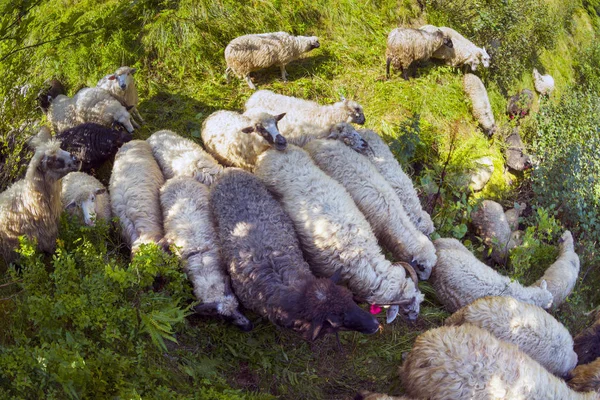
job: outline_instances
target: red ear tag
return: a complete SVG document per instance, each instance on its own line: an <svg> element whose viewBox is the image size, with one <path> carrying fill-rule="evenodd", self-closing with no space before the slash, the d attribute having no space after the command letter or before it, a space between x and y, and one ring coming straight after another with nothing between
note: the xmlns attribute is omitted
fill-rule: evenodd
<svg viewBox="0 0 600 400"><path fill-rule="evenodd" d="M374 315L379 314L382 310L383 309L379 306L375 304L371 304L369 309L370 313Z"/></svg>

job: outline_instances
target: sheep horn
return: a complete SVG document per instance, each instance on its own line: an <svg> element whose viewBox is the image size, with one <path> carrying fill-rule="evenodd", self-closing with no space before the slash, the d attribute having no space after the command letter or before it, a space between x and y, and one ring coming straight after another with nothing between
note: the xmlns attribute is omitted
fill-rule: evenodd
<svg viewBox="0 0 600 400"><path fill-rule="evenodd" d="M406 270L408 274L414 282L415 286L418 285L418 278L416 273L413 267L409 264L405 262L398 262L397 265L402 266Z"/></svg>

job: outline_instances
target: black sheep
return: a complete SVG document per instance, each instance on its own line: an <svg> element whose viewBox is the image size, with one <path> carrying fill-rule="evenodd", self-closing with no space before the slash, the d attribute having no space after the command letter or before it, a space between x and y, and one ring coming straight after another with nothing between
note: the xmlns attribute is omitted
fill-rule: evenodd
<svg viewBox="0 0 600 400"><path fill-rule="evenodd" d="M577 335L574 339L574 350L577 354L578 358L578 365L587 364L600 357L600 318L594 324Z"/></svg>
<svg viewBox="0 0 600 400"><path fill-rule="evenodd" d="M45 82L45 86L38 94L37 100L40 107L45 114L47 112L53 99L62 94L66 94L66 91L63 85L59 80L55 79L50 80Z"/></svg>

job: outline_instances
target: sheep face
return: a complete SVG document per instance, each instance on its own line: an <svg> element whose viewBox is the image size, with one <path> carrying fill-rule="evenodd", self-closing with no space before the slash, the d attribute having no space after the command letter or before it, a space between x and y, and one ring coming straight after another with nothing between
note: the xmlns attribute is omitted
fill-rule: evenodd
<svg viewBox="0 0 600 400"><path fill-rule="evenodd" d="M253 323L238 310L239 304L231 289L229 281L228 279L225 288L225 296L223 300L219 302L205 303L196 306L194 309L198 314L213 317L219 317L235 325L243 331L247 332L253 329Z"/></svg>
<svg viewBox="0 0 600 400"><path fill-rule="evenodd" d="M52 180L58 180L60 179L70 172L79 171L82 162L68 152L60 149L59 142L51 142L46 148L38 169L45 175L49 176Z"/></svg>
<svg viewBox="0 0 600 400"><path fill-rule="evenodd" d="M489 68L490 64L491 58L485 49L486 48L482 48L480 53L479 56L480 59L482 64L483 64L484 68Z"/></svg>
<svg viewBox="0 0 600 400"><path fill-rule="evenodd" d="M366 120L363 109L361 105L354 101L349 100L342 97L342 103L348 114L347 122L362 125L364 124Z"/></svg>
<svg viewBox="0 0 600 400"><path fill-rule="evenodd" d="M346 123L338 123L331 128L328 138L329 139L342 141L343 143L357 152L361 154L365 154L369 147L368 144L360 135L350 124Z"/></svg>
<svg viewBox="0 0 600 400"><path fill-rule="evenodd" d="M317 36L311 36L309 37L302 37L306 40L307 46L307 50L305 51L311 51L309 50L315 49L320 47L320 43Z"/></svg>
<svg viewBox="0 0 600 400"><path fill-rule="evenodd" d="M269 143L275 147L279 151L285 150L287 146L287 140L280 133L277 126L277 122L285 116L285 112L271 118L262 118L251 126L242 129L241 131L245 133L250 133L255 132L264 138Z"/></svg>
<svg viewBox="0 0 600 400"><path fill-rule="evenodd" d="M72 215L77 215L82 216L84 221L85 225L90 226L94 226L97 218L98 212L97 196L106 193L106 188L96 189L94 192L88 194L88 196L78 200L79 201L73 201L64 208Z"/></svg>
<svg viewBox="0 0 600 400"><path fill-rule="evenodd" d="M133 75L136 71L136 69L127 67L121 67L113 74L108 77L108 80L115 81L117 82L121 90L125 91L129 85L133 84Z"/></svg>
<svg viewBox="0 0 600 400"><path fill-rule="evenodd" d="M114 113L114 120L113 125L116 125L117 129L120 125L121 126L127 130L127 132L132 133L134 130L134 128L131 121L131 115L124 109L122 109Z"/></svg>

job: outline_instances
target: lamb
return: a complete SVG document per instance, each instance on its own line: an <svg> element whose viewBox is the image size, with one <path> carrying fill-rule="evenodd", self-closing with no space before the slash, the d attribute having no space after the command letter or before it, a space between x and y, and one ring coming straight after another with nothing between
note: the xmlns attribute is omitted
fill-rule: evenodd
<svg viewBox="0 0 600 400"><path fill-rule="evenodd" d="M71 172L64 177L62 181L62 186L61 199L63 208L73 214L77 215L83 219L85 225L94 226L97 220L101 219L107 222L111 221L110 199L105 187L102 183L92 176L82 172Z"/></svg>
<svg viewBox="0 0 600 400"><path fill-rule="evenodd" d="M333 276L339 269L342 279L359 300L370 304L391 305L387 310L388 323L392 322L401 308L410 320L416 320L424 296L418 291L416 274L410 265L403 263L391 264L383 255L371 227L343 186L327 175L316 166L307 152L291 144L285 152L270 150L260 155L254 172L277 197L291 218L298 234L306 257L314 273L320 276ZM405 269L412 278L408 279Z"/></svg>
<svg viewBox="0 0 600 400"><path fill-rule="evenodd" d="M231 322L245 331L252 330L252 324L239 310L239 302L231 290L229 278L226 273L220 254L220 246L212 219L209 206L209 188L191 177L176 177L167 181L160 191L160 198L164 219L165 242L177 247L176 252L183 261L184 269L193 287L194 294L203 303L195 307L196 312L203 315L219 316Z"/></svg>
<svg viewBox="0 0 600 400"><path fill-rule="evenodd" d="M113 215L117 216L122 229L122 235L134 254L139 250L140 245L153 242L160 245L164 245L163 236L162 213L159 196L159 191L164 182L164 178L157 163L154 159L150 145L146 141L134 140L124 144L116 154L109 185L110 198Z"/></svg>
<svg viewBox="0 0 600 400"><path fill-rule="evenodd" d="M463 87L465 92L471 101L473 116L481 126L485 134L489 137L493 135L497 128L495 122L494 117L486 89L480 78L473 74L468 73L463 76Z"/></svg>
<svg viewBox="0 0 600 400"><path fill-rule="evenodd" d="M221 110L210 115L203 123L201 137L206 148L220 163L245 169L251 171L259 154L273 146L279 151L283 151L287 145L287 141L278 130L277 124L286 114L273 115L257 110L250 110L242 114L236 112ZM258 134L253 136L252 132Z"/></svg>
<svg viewBox="0 0 600 400"><path fill-rule="evenodd" d="M28 166L25 178L14 183L6 190L0 194L0 254L4 259L6 265L17 260L15 250L19 245L19 236L25 236L32 240L36 240L38 249L47 253L53 253L58 232L58 221L62 211L61 200L61 179L70 172L79 170L81 164L74 156L61 149L59 141L36 138L31 143L36 150Z"/></svg>
<svg viewBox="0 0 600 400"><path fill-rule="evenodd" d="M151 147L154 155L163 173L165 179L170 179L174 177L191 177L195 179L199 182L209 186L214 182L223 171L223 167L208 153L197 144L190 140L178 135L174 132L167 130L161 130L151 135L147 140Z"/></svg>
<svg viewBox="0 0 600 400"><path fill-rule="evenodd" d="M534 68L533 73L534 86L536 90L540 95L545 96L550 96L554 90L555 86L554 80L552 76L547 74L542 76L538 71L538 70Z"/></svg>
<svg viewBox="0 0 600 400"><path fill-rule="evenodd" d="M133 132L134 128L131 121L131 116L125 107L107 91L99 88L84 88L75 94L74 98L70 98L64 95L59 95L53 99L48 110L47 116L49 121L53 126L55 132L60 132L86 122L94 122L109 127L115 126L115 125L124 127L129 133Z"/></svg>
<svg viewBox="0 0 600 400"><path fill-rule="evenodd" d="M321 46L316 36L294 36L284 32L273 32L275 33L249 34L235 38L228 44L225 50L226 69L227 81L229 82L229 75L232 71L239 79L244 78L251 89L256 89L250 78L249 74L254 71L276 65L280 66L282 80L287 82L287 73L284 66L297 59L303 54Z"/></svg>
<svg viewBox="0 0 600 400"><path fill-rule="evenodd" d="M574 390L581 392L593 391L600 392L600 358L588 364L581 365L574 369L571 374L572 376L568 382L568 385Z"/></svg>
<svg viewBox="0 0 600 400"><path fill-rule="evenodd" d="M453 47L453 43L451 39L440 30L438 30L432 33L416 29L408 28L396 28L390 32L387 39L386 58L386 78L390 79L390 64L401 71L404 79L408 81L408 70L415 61L427 61L441 46Z"/></svg>
<svg viewBox="0 0 600 400"><path fill-rule="evenodd" d="M516 129L507 137L506 142L507 146L505 152L506 163L509 168L518 171L523 171L529 169L533 166L530 156L525 153L526 148L520 137L518 129Z"/></svg>
<svg viewBox="0 0 600 400"><path fill-rule="evenodd" d="M361 137L367 142L369 150L365 152L367 156L378 172L382 175L395 191L410 219L416 227L424 234L428 236L435 230L431 217L422 207L417 193L409 176L405 174L397 160L390 150L388 146L376 132L366 129L362 129L358 131Z"/></svg>
<svg viewBox="0 0 600 400"><path fill-rule="evenodd" d="M519 349L546 368L551 373L563 377L577 365L577 355L573 350L573 340L569 332L562 324L540 307L521 302L511 297L491 296L478 299L457 311L445 321L445 325L460 325L469 323L487 330L500 340L517 345Z"/></svg>
<svg viewBox="0 0 600 400"><path fill-rule="evenodd" d="M438 30L442 31L446 37L451 39L453 46L449 47L444 45L433 53L432 58L440 59L444 60L446 64L454 67L465 66L469 66L473 72L476 71L478 66L482 64L484 68L488 68L490 64L490 57L484 48L480 48L467 39L455 30L447 27L436 27L432 25L425 25L418 29L428 32L434 33Z"/></svg>
<svg viewBox="0 0 600 400"><path fill-rule="evenodd" d="M507 113L510 119L519 119L528 115L531 109L533 102L534 96L532 91L528 89L523 89L518 93L510 97L508 101L507 108Z"/></svg>
<svg viewBox="0 0 600 400"><path fill-rule="evenodd" d="M600 318L594 324L578 334L574 339L574 349L578 356L578 364L587 364L600 357Z"/></svg>
<svg viewBox="0 0 600 400"><path fill-rule="evenodd" d="M553 307L557 307L561 305L569 294L571 293L577 281L580 268L580 261L578 256L574 250L574 242L571 232L567 230L562 235L559 241L559 256L555 262L546 270L544 274L536 283L538 285L543 281L547 282L548 290L553 294Z"/></svg>
<svg viewBox="0 0 600 400"><path fill-rule="evenodd" d="M145 123L137 108L139 102L137 90L133 75L138 69L125 66L119 68L112 74L107 75L100 79L96 87L106 90L131 112L132 116L140 122L138 123Z"/></svg>
<svg viewBox="0 0 600 400"><path fill-rule="evenodd" d="M525 287L507 277L501 275L480 261L463 245L458 240L451 238L441 238L434 241L437 252L438 261L432 272L431 281L439 300L449 312L454 312L480 298L487 296L510 296L523 302L536 305L546 309L552 305L552 294L548 289L545 281L529 287Z"/></svg>
<svg viewBox="0 0 600 400"><path fill-rule="evenodd" d="M85 123L68 129L56 135L56 139L60 140L62 149L68 151L82 161L81 171L88 172L100 166L106 161L112 158L123 144L128 142L132 139L132 135L127 132L119 131L94 123Z"/></svg>
<svg viewBox="0 0 600 400"><path fill-rule="evenodd" d="M563 380L549 373L539 364L513 344L504 342L494 337L492 333L470 324L466 324L459 326L446 326L430 330L417 337L415 344L399 371L401 379L409 395L422 399L441 400L493 399L498 400L583 400L600 399L600 394L591 392L581 393L572 391Z"/></svg>
<svg viewBox="0 0 600 400"><path fill-rule="evenodd" d="M510 250L509 245L511 234L511 229L502 206L497 202L490 200L484 200L479 207L471 213L472 222L476 229L478 235L482 238L485 245L491 249L491 258L497 263L502 265L506 264Z"/></svg>
<svg viewBox="0 0 600 400"><path fill-rule="evenodd" d="M369 222L378 240L400 261L407 261L415 265L420 279L425 280L429 278L431 271L437 260L433 244L410 220L394 189L390 186L368 159L357 153L338 141L324 140L313 140L305 146L305 150L309 153L313 160L324 172L344 186L360 210Z"/></svg>
<svg viewBox="0 0 600 400"><path fill-rule="evenodd" d="M244 306L265 317L275 324L298 331L305 339L312 341L328 333L335 333L339 330L353 330L367 334L375 333L380 328L376 318L355 304L348 289L337 285L334 279L316 278L305 261L292 222L281 206L258 179L247 171L229 168L213 186L210 195L210 207L217 222L223 257L231 277L234 290Z"/></svg>

